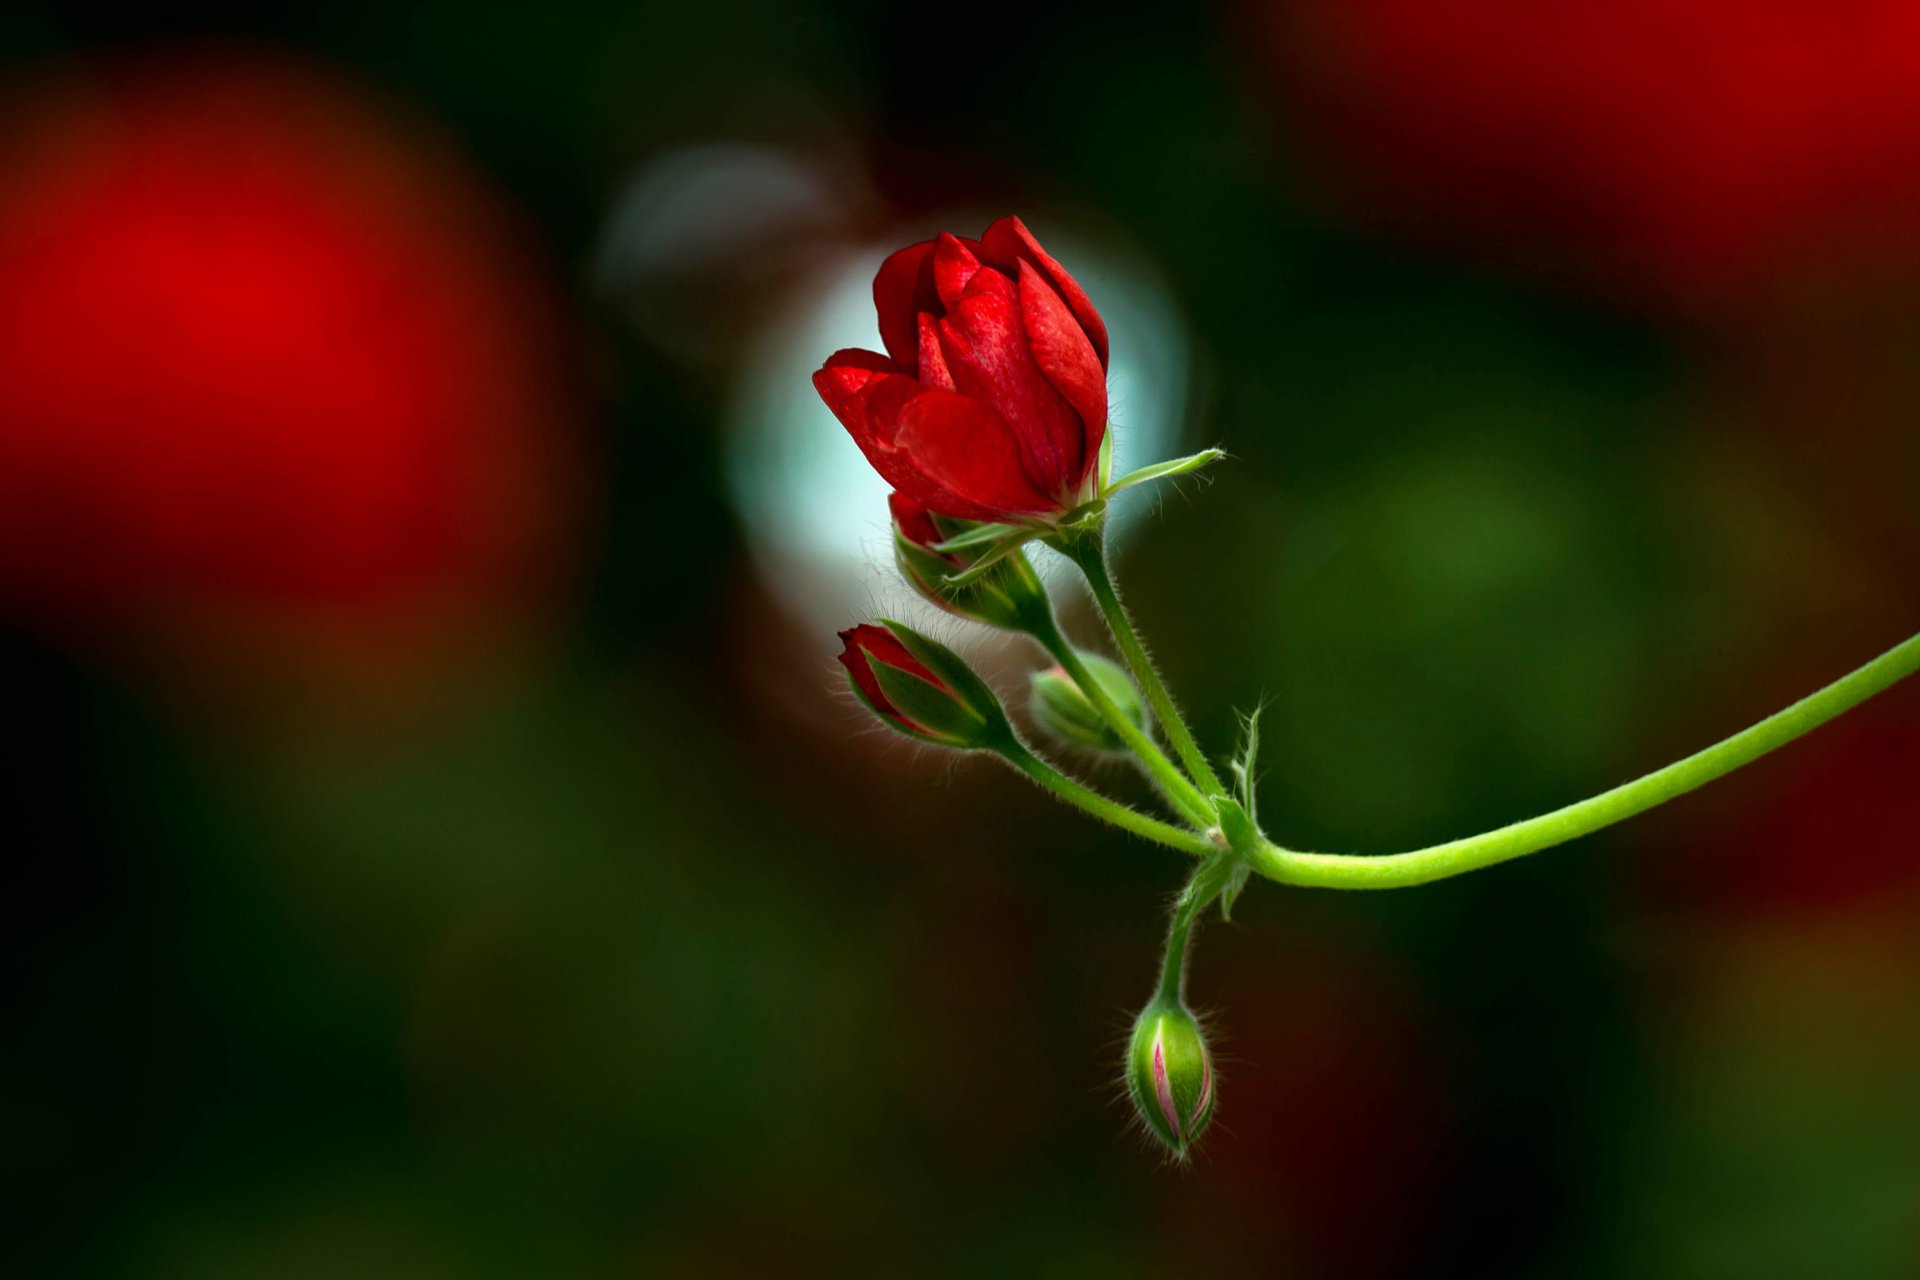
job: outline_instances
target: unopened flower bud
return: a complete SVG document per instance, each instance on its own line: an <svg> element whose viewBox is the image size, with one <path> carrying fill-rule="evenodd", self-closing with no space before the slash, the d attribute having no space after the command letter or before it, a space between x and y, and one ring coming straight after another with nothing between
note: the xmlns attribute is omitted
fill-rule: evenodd
<svg viewBox="0 0 1920 1280"><path fill-rule="evenodd" d="M1179 1158L1184 1159L1212 1119L1216 1095L1209 1051L1196 1019L1180 1000L1161 995L1142 1012L1134 1028L1128 1053L1127 1076L1130 1094L1144 1123Z"/></svg>
<svg viewBox="0 0 1920 1280"><path fill-rule="evenodd" d="M976 580L956 588L945 581L968 568L986 550L942 552L934 548L979 526L974 522L935 514L913 499L897 491L888 497L893 526L896 563L904 579L923 598L952 613L1001 628L1021 629L1035 608L1046 609L1044 589L1024 557L1015 552Z"/></svg>
<svg viewBox="0 0 1920 1280"><path fill-rule="evenodd" d="M1035 722L1049 734L1071 744L1096 751L1118 753L1130 749L1097 709L1082 688L1060 665L1033 673L1031 711ZM1092 678L1127 718L1144 732L1147 724L1145 707L1139 691L1126 671L1119 665L1096 654L1082 653L1079 657Z"/></svg>
<svg viewBox="0 0 1920 1280"><path fill-rule="evenodd" d="M896 731L938 745L964 749L996 749L1011 741L1011 730L1001 706L989 687L950 649L897 622L887 621L883 625L863 624L839 633L844 647L839 659L857 696L881 720Z"/></svg>

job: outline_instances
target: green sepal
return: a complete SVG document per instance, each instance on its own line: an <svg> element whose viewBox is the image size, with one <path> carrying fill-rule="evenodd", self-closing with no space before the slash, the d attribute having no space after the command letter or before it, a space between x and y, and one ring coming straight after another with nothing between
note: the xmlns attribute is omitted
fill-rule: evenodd
<svg viewBox="0 0 1920 1280"><path fill-rule="evenodd" d="M1136 1021L1129 1043L1126 1073L1130 1096L1143 1123L1176 1157L1184 1160L1212 1120L1218 1096L1209 1051L1196 1017L1179 1001L1162 995L1147 1006ZM1160 1063L1156 1066L1154 1053L1156 1041L1160 1049Z"/></svg>
<svg viewBox="0 0 1920 1280"><path fill-rule="evenodd" d="M1230 920L1232 911L1250 879L1252 868L1250 863L1242 861L1232 871L1222 891L1220 902L1221 919Z"/></svg>
<svg viewBox="0 0 1920 1280"><path fill-rule="evenodd" d="M970 749L985 745L989 737L987 722L949 692L914 674L877 661L870 664L875 678L886 698L902 718L919 726L943 745Z"/></svg>
<svg viewBox="0 0 1920 1280"><path fill-rule="evenodd" d="M862 706L891 730L905 737L934 746L953 748L961 745L945 738L937 737L916 730L900 722L897 716L888 714L877 707L849 673L847 677L847 685ZM880 676L876 668L876 680Z"/></svg>
<svg viewBox="0 0 1920 1280"><path fill-rule="evenodd" d="M968 745L994 746L1011 737L1011 729L997 695L972 669L967 662L951 649L898 621L883 618L878 621L951 692L946 699L968 712L981 725L974 735L978 740ZM896 703L904 714L930 728L936 727L914 715L903 705ZM891 700L891 689L882 682ZM926 682L910 677L923 686Z"/></svg>
<svg viewBox="0 0 1920 1280"><path fill-rule="evenodd" d="M1100 496L1080 505L1067 512L1054 523L1054 532L1071 537L1082 533L1097 531L1105 516L1108 505L1105 496Z"/></svg>
<svg viewBox="0 0 1920 1280"><path fill-rule="evenodd" d="M1237 758L1229 767L1235 778L1239 799L1249 819L1258 827L1257 798L1257 764L1260 746L1260 719L1263 708L1257 707L1242 718L1243 731L1241 748Z"/></svg>
<svg viewBox="0 0 1920 1280"><path fill-rule="evenodd" d="M951 562L902 536L896 527L893 539L897 565L908 582L923 594L934 584L942 583L954 567ZM945 606L949 603L943 598L935 601Z"/></svg>
<svg viewBox="0 0 1920 1280"><path fill-rule="evenodd" d="M1214 798L1220 829L1233 853L1245 856L1257 847L1261 839L1259 831L1241 805L1232 798L1221 796Z"/></svg>
<svg viewBox="0 0 1920 1280"><path fill-rule="evenodd" d="M1075 508L1064 515L1048 530L1042 533L1045 544L1078 563L1084 555L1094 554L1103 542L1107 501L1103 498L1099 498Z"/></svg>
<svg viewBox="0 0 1920 1280"><path fill-rule="evenodd" d="M1250 831L1252 839L1259 840L1257 808L1257 764L1260 746L1260 707L1242 718L1243 734L1240 752L1230 766L1238 799L1233 818L1222 806L1222 831L1236 855L1247 846L1235 843L1236 832L1244 841ZM1252 865L1242 857L1231 873L1221 893L1220 908L1222 918L1228 920L1250 878ZM1234 830L1228 830L1228 821L1235 822ZM1244 828L1239 825L1242 818L1245 824Z"/></svg>
<svg viewBox="0 0 1920 1280"><path fill-rule="evenodd" d="M1044 589L1022 556L1003 559L995 572L973 583L955 587L948 578L955 570L952 562L903 536L896 527L894 538L897 567L910 586L936 606L969 619L1007 629L1022 630L1034 596L1044 599Z"/></svg>
<svg viewBox="0 0 1920 1280"><path fill-rule="evenodd" d="M1005 537L994 544L960 573L949 572L942 580L944 588L950 591L968 586L978 581L997 566L1002 560L1018 551L1027 543L1041 536L1041 530L1024 530Z"/></svg>
<svg viewBox="0 0 1920 1280"><path fill-rule="evenodd" d="M1135 486L1198 471L1225 457L1225 452L1217 448L1209 448L1191 455L1154 464L1134 470L1103 488L1103 496L1109 496Z"/></svg>
<svg viewBox="0 0 1920 1280"><path fill-rule="evenodd" d="M1001 523L987 523L977 525L941 542L932 545L930 550L943 554L952 554L995 543L1001 539L1030 531L1021 526Z"/></svg>
<svg viewBox="0 0 1920 1280"><path fill-rule="evenodd" d="M1103 494L1108 491L1108 483L1111 472L1114 443L1114 434L1110 421L1103 432L1096 473L1096 481L1097 491Z"/></svg>

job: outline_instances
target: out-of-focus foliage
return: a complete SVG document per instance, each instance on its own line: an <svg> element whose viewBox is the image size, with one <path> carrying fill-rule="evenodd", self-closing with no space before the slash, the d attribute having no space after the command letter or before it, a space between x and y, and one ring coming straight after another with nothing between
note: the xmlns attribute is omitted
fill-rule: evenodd
<svg viewBox="0 0 1920 1280"><path fill-rule="evenodd" d="M1131 291L1141 371L1181 382L1115 406L1233 460L1133 508L1122 578L1173 684L1219 751L1264 699L1262 820L1291 845L1380 852L1509 821L1658 765L1776 708L1920 626L1915 244L1898 167L1920 129L1911 43L1880 5L1633 4L1631 17L1693 32L1696 62L1622 29L1596 44L1503 3L1071 6L1026 12L1012 34L854 0L526 6L468 2L253 11L197 5L139 17L30 2L0 19L0 495L0 685L21 764L5 776L19 919L8 935L9 1272L32 1276L1431 1275L1906 1278L1920 1268L1920 948L1919 689L1901 690L1745 773L1603 837L1448 885L1364 899L1251 887L1229 925L1204 928L1191 981L1221 1068L1219 1113L1188 1171L1165 1169L1126 1123L1120 1051L1148 988L1177 860L1061 813L1013 776L863 732L806 598L907 599L885 562L812 582L765 512L740 513L743 398L765 426L762 352L805 345L838 266L927 230L1014 212ZM1730 120L1793 165L1687 167ZM850 448L801 377L791 389L791 432ZM989 642L972 653L1009 694L1038 656Z"/></svg>

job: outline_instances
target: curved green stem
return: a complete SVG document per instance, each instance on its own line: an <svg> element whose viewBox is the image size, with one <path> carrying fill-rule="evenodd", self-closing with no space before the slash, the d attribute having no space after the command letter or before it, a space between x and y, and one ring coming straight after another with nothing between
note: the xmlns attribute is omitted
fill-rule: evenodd
<svg viewBox="0 0 1920 1280"><path fill-rule="evenodd" d="M1016 741L1001 750L1000 754L1007 762L1063 801L1087 812L1097 818L1145 839L1191 854L1205 856L1217 850L1205 836L1176 827L1140 813L1091 789L1064 775Z"/></svg>
<svg viewBox="0 0 1920 1280"><path fill-rule="evenodd" d="M1184 981L1192 928L1200 913L1219 895L1230 877L1234 863L1230 858L1216 856L1201 865L1189 880L1176 903L1167 939L1157 999L1184 1002Z"/></svg>
<svg viewBox="0 0 1920 1280"><path fill-rule="evenodd" d="M1027 630L1078 685L1101 716L1132 751L1175 808L1191 823L1204 829L1218 822L1213 807L1135 722L1113 700L1099 680L1094 677L1061 630L1049 604L1043 598L1027 620Z"/></svg>
<svg viewBox="0 0 1920 1280"><path fill-rule="evenodd" d="M1916 635L1851 673L1746 730L1653 773L1564 808L1479 835L1411 852L1381 856L1337 855L1297 852L1269 843L1252 851L1252 864L1262 875L1282 883L1332 888L1381 889L1418 885L1503 862L1581 837L1691 791L1781 747L1920 669L1920 635Z"/></svg>
<svg viewBox="0 0 1920 1280"><path fill-rule="evenodd" d="M1195 781L1211 795L1228 794L1179 713L1137 635L1122 604L1105 561L1104 535L1082 537L1057 544L1082 570L1105 619L1168 740Z"/></svg>

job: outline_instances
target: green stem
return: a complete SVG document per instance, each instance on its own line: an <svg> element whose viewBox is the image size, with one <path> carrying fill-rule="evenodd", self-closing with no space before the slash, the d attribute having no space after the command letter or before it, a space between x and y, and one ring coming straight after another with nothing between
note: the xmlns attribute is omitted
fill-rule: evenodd
<svg viewBox="0 0 1920 1280"><path fill-rule="evenodd" d="M1110 727L1129 746L1174 807L1189 821L1202 829L1212 827L1218 821L1214 808L1142 729L1113 700L1099 680L1092 675L1071 643L1067 640L1044 597L1039 597L1039 603L1027 621L1027 630L1077 684Z"/></svg>
<svg viewBox="0 0 1920 1280"><path fill-rule="evenodd" d="M1157 999L1183 1003L1186 965L1193 925L1202 911L1218 896L1229 878L1234 863L1231 859L1216 856L1201 865L1189 880L1176 903L1168 935Z"/></svg>
<svg viewBox="0 0 1920 1280"><path fill-rule="evenodd" d="M1190 854L1205 856L1216 852L1215 847L1205 836L1176 827L1140 813L1065 776L1017 741L1001 749L1000 753L1007 762L1063 801L1087 812L1095 817L1143 838Z"/></svg>
<svg viewBox="0 0 1920 1280"><path fill-rule="evenodd" d="M1916 635L1828 686L1743 731L1653 773L1580 802L1487 833L1411 852L1381 856L1336 855L1296 852L1268 843L1252 851L1253 866L1264 876L1283 883L1331 888L1380 889L1410 886L1450 877L1519 857L1581 837L1691 791L1782 746L1920 670L1920 635Z"/></svg>
<svg viewBox="0 0 1920 1280"><path fill-rule="evenodd" d="M1178 711L1136 633L1121 602L1105 560L1103 533L1062 542L1059 547L1078 565L1086 577L1102 613L1162 729L1193 779L1213 796L1227 793Z"/></svg>

